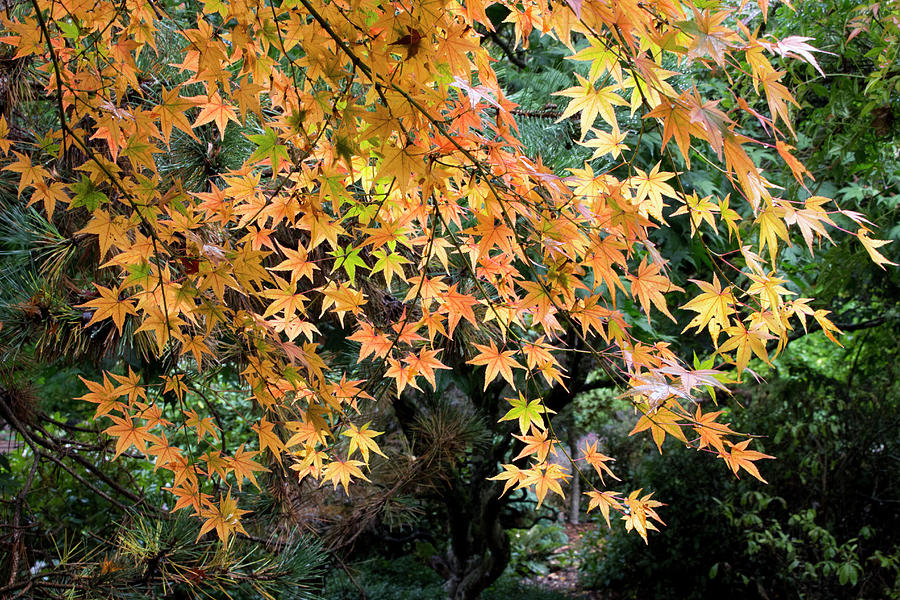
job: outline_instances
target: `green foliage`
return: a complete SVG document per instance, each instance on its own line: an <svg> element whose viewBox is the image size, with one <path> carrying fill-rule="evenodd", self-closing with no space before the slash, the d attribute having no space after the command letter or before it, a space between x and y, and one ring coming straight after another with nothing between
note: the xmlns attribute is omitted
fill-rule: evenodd
<svg viewBox="0 0 900 600"><path fill-rule="evenodd" d="M364 591L367 600L439 600L446 597L443 587L443 581L435 572L411 555L396 558L379 557L350 565L347 570L352 574L352 579L343 569L335 569L326 581L323 596L325 600L358 600ZM522 584L517 577L509 571L482 594L482 600L508 600L512 598L527 597L532 600L562 600L567 597L561 593L543 589L537 586Z"/></svg>
<svg viewBox="0 0 900 600"><path fill-rule="evenodd" d="M564 565L572 561L571 552L558 555L559 550L567 545L569 540L564 528L560 523L539 523L528 529L509 529L511 555L509 567L514 573L524 576L546 575L551 571L551 561L557 566Z"/></svg>
<svg viewBox="0 0 900 600"><path fill-rule="evenodd" d="M841 597L870 598L896 597L900 579L897 567L900 554L900 521L893 503L900 493L895 463L900 448L900 369L893 359L899 348L890 328L884 327L844 337L845 349L837 348L812 335L791 344L790 359L782 358L767 384L738 389L735 397L748 409L730 415L734 427L760 433L760 449L779 458L765 467L767 487L751 479L731 480L716 476L698 453L672 446L659 455L652 449L633 449L640 456L618 464L631 470L624 476L640 478L667 502L696 505L696 511L669 515L665 534L651 537L649 548L620 534L600 534L583 564L585 584L631 597L700 599L736 592L743 597L824 599ZM702 509L714 502L718 510ZM610 437L614 449L620 441Z"/></svg>
<svg viewBox="0 0 900 600"><path fill-rule="evenodd" d="M136 514L132 520L127 521L100 557L89 541L60 540L56 545L58 552L56 558L36 564L32 571L36 589L45 589L48 583L65 582L69 587L66 598L143 598L167 594L186 597L228 598L232 599L273 598L288 600L312 600L319 597L318 591L325 561L325 554L319 543L298 535L291 536L291 542L266 550L254 542L237 541L223 547L212 540L197 540L199 525L195 520L184 518L153 519Z"/></svg>

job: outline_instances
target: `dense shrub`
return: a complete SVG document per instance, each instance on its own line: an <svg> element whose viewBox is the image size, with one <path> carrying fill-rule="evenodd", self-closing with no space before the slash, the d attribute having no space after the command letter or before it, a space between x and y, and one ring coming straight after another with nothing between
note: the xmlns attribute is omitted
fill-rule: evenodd
<svg viewBox="0 0 900 600"><path fill-rule="evenodd" d="M695 451L668 444L661 454L633 464L627 475L641 481L663 501L683 507L691 505L697 508L670 513L664 533L651 537L649 547L615 529L610 534L600 533L583 563L584 584L607 591L615 597L696 599L738 594L742 597L827 599L900 597L900 519L895 508L900 491L896 462L900 449L900 375L894 359L898 346L890 331L873 330L873 335L847 339L847 349L828 350L814 339L794 351L795 358L770 376L770 383L740 390L737 396L748 410L734 413L734 428L761 433L760 449L778 457L761 469L769 486L748 478L728 480L707 471L717 469ZM613 435L608 442L614 446L623 440ZM634 449L643 456L656 450Z"/></svg>

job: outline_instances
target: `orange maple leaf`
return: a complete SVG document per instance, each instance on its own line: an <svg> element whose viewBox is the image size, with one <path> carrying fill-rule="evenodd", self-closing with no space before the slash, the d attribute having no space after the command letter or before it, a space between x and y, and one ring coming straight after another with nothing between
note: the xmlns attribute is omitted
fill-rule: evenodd
<svg viewBox="0 0 900 600"><path fill-rule="evenodd" d="M191 127L196 128L214 121L220 133L220 139L224 139L225 130L229 121L240 123L238 116L232 105L223 100L217 91L213 95L208 97L198 96L187 99L195 101L201 110L195 121Z"/></svg>
<svg viewBox="0 0 900 600"><path fill-rule="evenodd" d="M774 456L768 455L755 451L746 449L751 440L747 439L737 444L733 444L727 441L725 442L730 447L730 451L720 451L718 457L723 459L736 476L741 467L753 476L764 483L768 483L760 474L756 466L753 462L760 459L774 459Z"/></svg>
<svg viewBox="0 0 900 600"><path fill-rule="evenodd" d="M141 452L147 454L146 442L156 442L159 438L153 434L149 433L146 426L140 426L135 424L134 419L126 414L125 418L118 417L114 415L107 415L116 424L107 428L103 432L117 439L114 458L118 456L133 445Z"/></svg>
<svg viewBox="0 0 900 600"><path fill-rule="evenodd" d="M480 353L474 358L466 362L478 366L484 365L486 368L485 374L484 391L488 386L499 374L515 389L515 383L512 368L524 369L525 368L512 357L515 351L503 351L499 350L493 340L489 340L490 345L474 344Z"/></svg>

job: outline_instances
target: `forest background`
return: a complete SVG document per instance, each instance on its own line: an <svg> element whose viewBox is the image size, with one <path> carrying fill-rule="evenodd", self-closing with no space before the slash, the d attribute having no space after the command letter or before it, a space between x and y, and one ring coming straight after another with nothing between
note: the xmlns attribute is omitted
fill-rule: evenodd
<svg viewBox="0 0 900 600"><path fill-rule="evenodd" d="M857 239L837 237L810 257L803 242L781 249L781 268L799 296L816 298L843 334L838 347L815 326L792 332L786 348L770 365L754 355L748 362L755 374L717 396L724 423L756 435L753 448L778 458L759 467L767 486L751 477L735 478L697 451L669 443L661 453L650 436L629 436L635 422L631 402L605 372L585 363L582 381L554 406L554 432L571 455L587 440L615 458L615 477L646 487L673 510L659 509L665 523L648 541L595 520L574 542L565 536L587 517L571 482L565 499L512 490L502 503L492 503L504 485L487 483L512 456L506 427L478 403L499 402L501 390L481 389L482 372L473 367L440 374L431 394L400 396L391 410L371 413L372 429L385 432L380 449L391 456L431 456L427 474L384 460L366 472L374 487L363 498L324 487L300 494L284 484L274 468L240 491L241 505L254 515L225 551L213 534L198 536L202 522L149 509L167 503L165 473L137 454L119 452L93 420L80 378L100 382L110 354L121 356L127 343L94 325L90 311L76 307L63 276L84 268L85 245L64 245L66 225L21 201L19 178L4 170L0 220L0 344L3 350L0 458L0 587L4 596L89 597L189 597L195 594L238 597L435 598L448 594L448 583L475 577L474 592L449 591L457 597L526 595L551 598L593 593L612 598L697 598L726 593L763 598L888 598L900 596L899 482L900 394L897 381L898 272L875 265ZM835 199L842 209L865 214L883 239L899 240L900 136L900 7L898 3L798 2L792 7L774 2L767 21L749 11L744 19L779 38L802 36L819 50L816 62L786 61L784 82L795 94L796 155L814 177L811 193ZM552 94L578 84L579 64L566 60L565 46L534 33L525 52L503 13L489 14L497 29L480 31L494 56L499 82L512 102L527 155L538 156L555 172L582 168L595 150L582 144L578 119L561 118L567 99ZM181 135L158 161L159 168L200 186L241 165L263 140L231 126L220 136L211 125L200 140ZM56 118L32 71L4 49L1 108L12 139L31 141ZM197 402L211 404L221 441L254 439L253 403L234 387L237 367L224 365L205 381L218 395ZM713 268L690 232L695 224L674 219L653 238L666 253L674 285L687 288L691 279L707 279ZM647 320L637 304L624 309L630 325L696 359L695 368L711 368L712 344L673 325ZM615 109L635 164L653 166L663 144L661 132L643 127L626 106ZM786 194L801 192L792 167L773 149L755 149L753 159ZM725 176L712 165L695 160L681 177L701 197L729 189ZM565 591L547 589L548 573L578 571L578 583ZM720 93L731 85L724 73L713 73L699 84L701 96ZM455 564L489 557L494 565L473 575ZM899 262L895 243L880 248L888 261ZM470 542L469 555L461 554L460 534ZM48 458L37 462L31 441ZM153 365L161 375L172 365Z"/></svg>

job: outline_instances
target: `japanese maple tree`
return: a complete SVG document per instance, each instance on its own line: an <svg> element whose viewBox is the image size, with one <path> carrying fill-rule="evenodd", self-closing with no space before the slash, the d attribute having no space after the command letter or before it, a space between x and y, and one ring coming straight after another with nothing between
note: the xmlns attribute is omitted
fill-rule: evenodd
<svg viewBox="0 0 900 600"><path fill-rule="evenodd" d="M463 329L481 337L463 349L465 365L483 369L483 389L498 381L510 389L506 419L516 424L517 457L496 470L505 488L533 488L540 505L550 492L561 495L569 473L548 459L559 449L541 391L566 384L565 353L587 353L620 383L636 409L634 433L648 431L660 449L668 436L705 451L731 471L762 478L754 461L770 457L752 449L752 439L718 420L722 412L699 406L702 398L742 376L754 358L768 362L783 349L792 331L816 323L832 340L839 331L811 298L798 298L778 268L779 253L795 239L809 249L841 230L833 219L840 214L877 264L888 265L864 217L815 194L800 202L783 199L752 157L754 148L774 148L803 186L812 176L793 155L790 109L795 102L777 65L795 59L819 67L807 38L771 39L748 28L750 12L766 18L769 1L706 9L673 0L482 2L478 0L222 1L164 5L144 0L29 0L0 17L13 60L31 60L54 107L52 126L37 142L15 135L8 119L0 117L3 169L17 177L17 193L52 219L77 221L71 238L96 240L96 270L80 309L88 315L83 326L120 336L127 327L164 373L113 372L84 384L116 452L137 451L169 473L175 510L188 509L224 541L244 531L236 492L272 468L352 493L375 455L384 455L377 432L361 413L386 397L435 386ZM591 161L566 173L554 173L517 138L516 109L498 82L481 32L495 29L485 9L502 4L522 48L533 35L553 36L589 69L558 96L566 103L558 119L577 119L579 142L595 150ZM203 372L224 361L239 365L242 387L255 403L254 437L229 450L217 447L221 433L208 404L188 401L203 388ZM650 234L677 218L686 218L715 271L708 280L694 279L686 292L671 281L664 248ZM716 369L688 364L661 342L632 332L623 305L638 305L648 320L676 320L689 333L708 335L716 351ZM194 181L159 167L178 139L200 141L212 162L229 134L246 139L247 153L222 176ZM613 510L645 540L661 504L650 492L603 488L585 492L608 524ZM703 198L681 182L680 162L710 164L726 176L730 188ZM634 134L619 123L629 113L660 133L662 146L653 164L634 164ZM691 77L717 72L750 96L702 97ZM572 459L614 481L609 458L593 445ZM182 49L174 59L157 48L158 38L173 27ZM730 252L716 252L706 244L712 238L732 243ZM354 360L341 360L325 324ZM599 158L614 160L614 166L598 170ZM679 307L671 294L689 295Z"/></svg>

